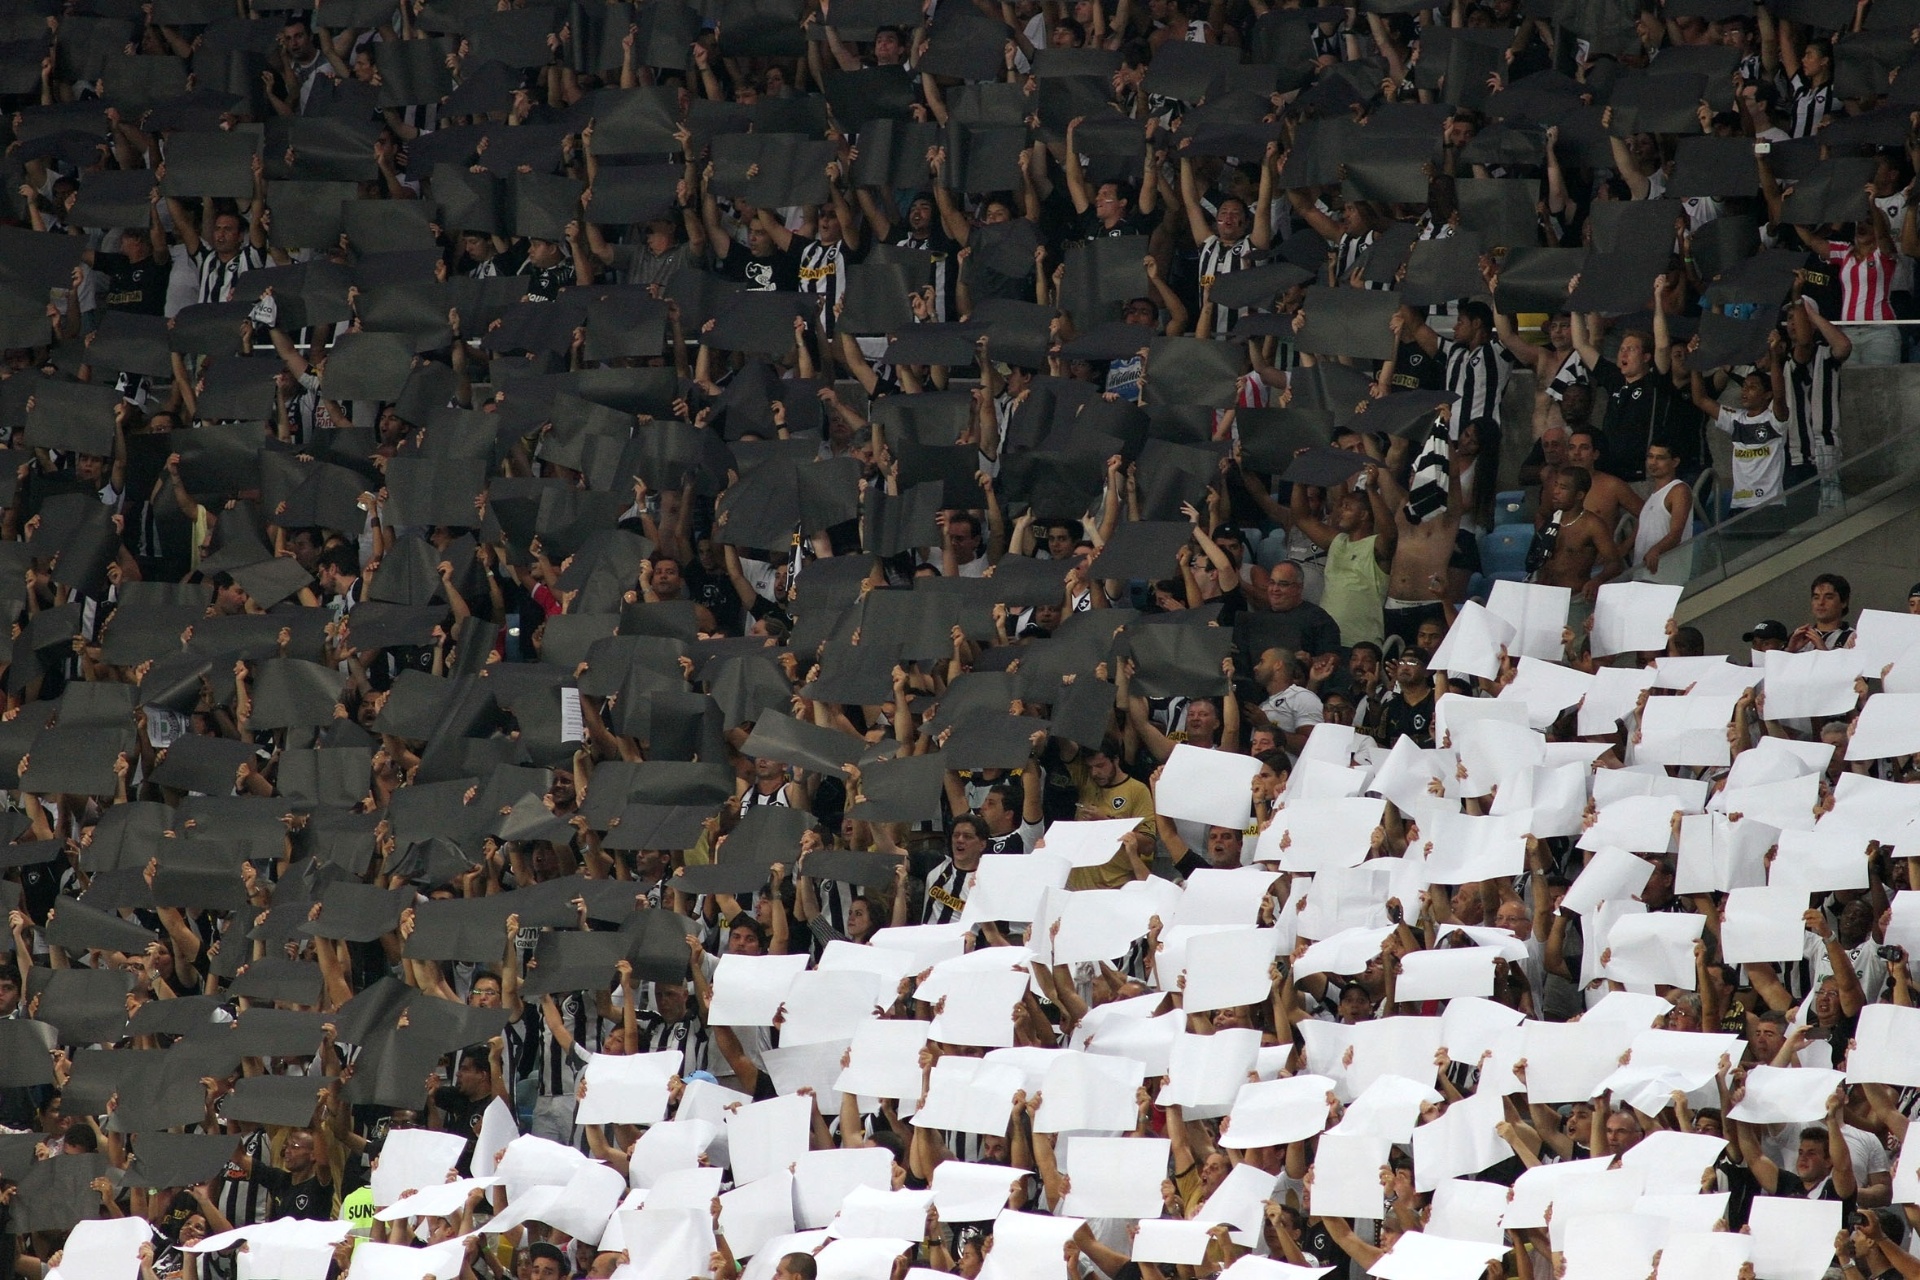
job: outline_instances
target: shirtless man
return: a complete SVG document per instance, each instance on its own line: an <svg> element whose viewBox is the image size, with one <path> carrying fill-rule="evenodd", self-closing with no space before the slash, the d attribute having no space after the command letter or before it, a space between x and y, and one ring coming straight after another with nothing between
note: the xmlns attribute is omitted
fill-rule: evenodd
<svg viewBox="0 0 1920 1280"><path fill-rule="evenodd" d="M1611 531L1618 530L1622 509L1637 518L1644 500L1632 487L1618 477L1599 469L1600 453L1600 440L1597 432L1589 427L1569 432L1567 464L1586 470L1592 478L1585 507Z"/></svg>
<svg viewBox="0 0 1920 1280"><path fill-rule="evenodd" d="M1545 540L1550 552L1534 571L1531 580L1539 584L1571 587L1576 597L1592 601L1601 585L1619 576L1625 567L1610 527L1586 507L1591 481L1586 469L1571 465L1560 470L1554 480L1552 496L1558 517L1557 532L1552 521L1536 543L1537 550Z"/></svg>
<svg viewBox="0 0 1920 1280"><path fill-rule="evenodd" d="M1453 555L1466 498L1454 476L1446 509L1416 524L1407 514L1407 493L1389 466L1368 469L1370 478L1378 481L1385 504L1393 513L1392 553L1384 609L1385 634L1400 636L1407 645L1414 645L1420 625L1431 618L1446 626L1444 607L1449 566Z"/></svg>

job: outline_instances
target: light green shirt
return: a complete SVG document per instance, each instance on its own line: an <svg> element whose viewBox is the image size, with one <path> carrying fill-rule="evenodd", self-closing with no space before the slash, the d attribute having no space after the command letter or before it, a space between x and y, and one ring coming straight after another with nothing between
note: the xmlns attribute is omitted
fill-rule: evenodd
<svg viewBox="0 0 1920 1280"><path fill-rule="evenodd" d="M1383 607L1389 581L1388 573L1375 557L1376 537L1372 536L1356 541L1339 532L1327 549L1324 584L1321 605L1339 626L1341 643L1348 648L1362 641L1380 644L1384 641Z"/></svg>

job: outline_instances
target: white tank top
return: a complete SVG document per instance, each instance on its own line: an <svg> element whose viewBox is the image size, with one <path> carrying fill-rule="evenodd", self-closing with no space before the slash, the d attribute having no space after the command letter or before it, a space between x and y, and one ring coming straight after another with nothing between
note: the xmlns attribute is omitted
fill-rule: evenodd
<svg viewBox="0 0 1920 1280"><path fill-rule="evenodd" d="M1667 537L1672 529L1672 516L1666 504L1667 495L1682 482L1676 478L1648 495L1640 512L1632 556L1632 564L1637 567L1643 564L1648 550ZM1693 533L1691 513L1687 511L1680 541L1682 545L1692 540Z"/></svg>

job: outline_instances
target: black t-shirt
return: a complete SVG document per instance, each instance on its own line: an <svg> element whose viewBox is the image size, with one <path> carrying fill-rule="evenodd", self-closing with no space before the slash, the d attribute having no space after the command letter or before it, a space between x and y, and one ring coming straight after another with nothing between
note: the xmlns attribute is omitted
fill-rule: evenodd
<svg viewBox="0 0 1920 1280"><path fill-rule="evenodd" d="M757 258L737 243L730 240L723 243L725 254L717 259L718 274L724 279L746 283L751 291L797 292L799 284L800 245L804 242L796 236L787 250L774 249L766 258Z"/></svg>
<svg viewBox="0 0 1920 1280"><path fill-rule="evenodd" d="M484 1114L492 1098L491 1094L476 1101L468 1097L458 1089L450 1086L443 1086L435 1091L434 1102L440 1113L441 1119L439 1127L441 1131L459 1134L469 1139L456 1166L463 1176L470 1176L470 1164L474 1138L478 1135Z"/></svg>
<svg viewBox="0 0 1920 1280"><path fill-rule="evenodd" d="M711 611L720 630L732 634L741 631L741 606L738 596L724 571L710 574L697 559L682 566L682 576L686 586L687 598L697 604L704 605Z"/></svg>
<svg viewBox="0 0 1920 1280"><path fill-rule="evenodd" d="M158 316L163 315L171 272L171 264L160 262L151 257L137 264L121 253L95 253L94 267L107 278L107 288L99 294L99 304L106 309Z"/></svg>
<svg viewBox="0 0 1920 1280"><path fill-rule="evenodd" d="M1648 445L1655 440L1673 447L1681 455L1683 471L1696 459L1692 438L1698 434L1697 426L1680 413L1681 402L1664 374L1652 368L1639 381L1628 383L1616 364L1604 360L1593 372L1593 381L1609 394L1604 434L1607 453L1601 468L1631 483L1645 479L1644 461ZM1684 406L1691 413L1691 403Z"/></svg>
<svg viewBox="0 0 1920 1280"><path fill-rule="evenodd" d="M1088 239L1151 234L1156 224L1156 220L1131 211L1111 228L1106 227L1100 220L1094 207L1090 206L1080 217L1079 232L1081 238Z"/></svg>
<svg viewBox="0 0 1920 1280"><path fill-rule="evenodd" d="M1397 690L1383 704L1384 743L1390 746L1403 735L1410 737L1421 749L1431 749L1434 744L1432 726L1435 700L1430 696L1417 703L1408 702Z"/></svg>
<svg viewBox="0 0 1920 1280"><path fill-rule="evenodd" d="M253 1168L252 1181L267 1188L272 1197L272 1209L269 1217L275 1219L288 1217L319 1220L333 1218L332 1189L322 1178L315 1177L296 1182L290 1173L279 1168L256 1161Z"/></svg>
<svg viewBox="0 0 1920 1280"><path fill-rule="evenodd" d="M1439 351L1429 354L1416 343L1408 341L1398 344L1391 384L1392 390L1441 390L1445 388L1446 361Z"/></svg>
<svg viewBox="0 0 1920 1280"><path fill-rule="evenodd" d="M575 284L577 279L571 258L563 255L560 261L548 268L523 272L531 277L525 297L530 301L554 301L562 290Z"/></svg>

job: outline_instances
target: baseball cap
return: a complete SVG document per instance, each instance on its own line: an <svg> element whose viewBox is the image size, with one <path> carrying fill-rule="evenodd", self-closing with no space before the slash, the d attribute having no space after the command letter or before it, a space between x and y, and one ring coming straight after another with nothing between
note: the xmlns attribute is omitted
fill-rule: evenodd
<svg viewBox="0 0 1920 1280"><path fill-rule="evenodd" d="M1757 640L1785 643L1790 639L1790 633L1785 624L1776 620L1768 619L1760 622L1743 634L1743 641L1751 643Z"/></svg>
<svg viewBox="0 0 1920 1280"><path fill-rule="evenodd" d="M1920 597L1920 583L1916 583L1909 591L1909 599Z"/></svg>

